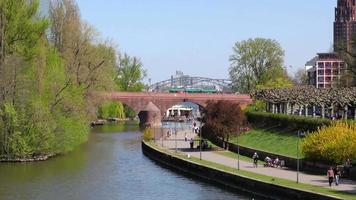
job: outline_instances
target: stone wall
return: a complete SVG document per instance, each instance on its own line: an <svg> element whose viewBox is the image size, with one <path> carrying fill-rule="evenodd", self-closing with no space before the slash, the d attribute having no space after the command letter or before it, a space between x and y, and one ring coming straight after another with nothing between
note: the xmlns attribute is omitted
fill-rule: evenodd
<svg viewBox="0 0 356 200"><path fill-rule="evenodd" d="M256 180L246 177L236 175L216 169L211 168L170 155L151 147L144 142L142 142L142 150L145 155L150 158L165 166L177 171L196 177L200 178L213 183L236 190L236 189L243 192L247 192L255 198L262 199L289 199L287 200L295 199L300 200L304 199L325 200L335 200L339 198L337 198L295 189L276 185Z"/></svg>

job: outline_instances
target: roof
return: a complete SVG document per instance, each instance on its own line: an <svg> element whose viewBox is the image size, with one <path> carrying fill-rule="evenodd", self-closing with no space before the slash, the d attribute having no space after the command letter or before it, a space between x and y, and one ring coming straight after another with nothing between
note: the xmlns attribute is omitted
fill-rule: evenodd
<svg viewBox="0 0 356 200"><path fill-rule="evenodd" d="M319 58L319 56L316 56L314 57L305 64L305 66L315 66L316 64L316 62Z"/></svg>
<svg viewBox="0 0 356 200"><path fill-rule="evenodd" d="M156 105L151 102L150 102L141 110L143 111L158 112L160 112L160 110Z"/></svg>

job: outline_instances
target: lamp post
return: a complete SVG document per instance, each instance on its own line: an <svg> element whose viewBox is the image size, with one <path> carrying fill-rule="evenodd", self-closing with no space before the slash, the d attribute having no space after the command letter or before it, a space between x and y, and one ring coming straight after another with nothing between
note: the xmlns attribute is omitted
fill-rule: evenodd
<svg viewBox="0 0 356 200"><path fill-rule="evenodd" d="M200 139L199 148L200 146L200 160L202 160L202 128L204 124L203 125L202 121L200 121L200 127L199 131Z"/></svg>
<svg viewBox="0 0 356 200"><path fill-rule="evenodd" d="M297 183L299 183L299 174L300 162L299 153L299 149L300 137L304 135L304 133L302 131L298 130L297 146Z"/></svg>
<svg viewBox="0 0 356 200"><path fill-rule="evenodd" d="M177 118L175 118L175 151L177 154Z"/></svg>
<svg viewBox="0 0 356 200"><path fill-rule="evenodd" d="M240 132L238 132L237 135L237 154L238 166L238 170L240 170L240 163L239 160L240 162L239 156L240 152L239 143L239 138L238 140ZM241 132L241 129L240 130Z"/></svg>
<svg viewBox="0 0 356 200"><path fill-rule="evenodd" d="M156 113L154 113L153 116L154 121L153 122L153 127L152 125L153 129L154 139L154 143L156 143L156 137L155 133L156 119Z"/></svg>

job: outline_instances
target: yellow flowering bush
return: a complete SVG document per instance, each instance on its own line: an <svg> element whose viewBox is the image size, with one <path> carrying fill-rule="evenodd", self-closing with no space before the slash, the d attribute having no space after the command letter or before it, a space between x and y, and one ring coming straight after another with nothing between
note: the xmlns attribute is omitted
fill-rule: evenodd
<svg viewBox="0 0 356 200"><path fill-rule="evenodd" d="M325 126L312 133L308 134L305 138L302 143L302 148L305 155L307 159L314 160L320 160L329 162L335 164L340 164L344 162L348 158L356 158L356 123L337 122L333 122L330 126Z"/></svg>
<svg viewBox="0 0 356 200"><path fill-rule="evenodd" d="M153 129L148 127L144 129L143 134L143 140L146 141L150 141L154 138Z"/></svg>

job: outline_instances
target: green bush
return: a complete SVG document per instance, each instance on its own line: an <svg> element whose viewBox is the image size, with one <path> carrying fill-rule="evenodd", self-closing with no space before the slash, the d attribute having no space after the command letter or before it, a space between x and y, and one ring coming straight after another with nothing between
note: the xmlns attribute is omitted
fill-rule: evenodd
<svg viewBox="0 0 356 200"><path fill-rule="evenodd" d="M293 130L316 131L319 127L326 126L331 124L331 120L328 119L316 118L307 117L291 115L277 114L262 112L252 111L250 110L245 113L248 121L254 125L260 125L267 124L271 126L280 126L287 129Z"/></svg>

